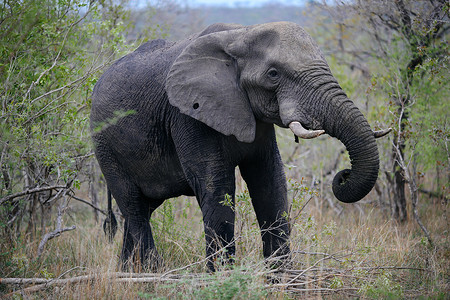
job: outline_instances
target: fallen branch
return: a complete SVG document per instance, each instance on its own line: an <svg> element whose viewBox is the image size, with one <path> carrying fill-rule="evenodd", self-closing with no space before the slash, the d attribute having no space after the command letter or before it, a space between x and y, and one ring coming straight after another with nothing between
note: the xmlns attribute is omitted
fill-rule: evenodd
<svg viewBox="0 0 450 300"><path fill-rule="evenodd" d="M233 277L236 272L247 275L253 278L265 278L264 287L271 290L286 291L291 293L327 295L341 293L341 295L359 291L359 286L355 286L355 282L365 281L374 283L377 275L381 269L402 270L416 270L430 272L430 270L400 266L385 266L346 268L342 269L319 266L326 260L337 260L353 254L344 252L331 254L323 252L294 251L294 253L324 256L306 269L296 269L280 267L275 269L266 269L267 260L261 261L238 270L232 270L218 271L214 273L178 273L197 264L206 262L208 257L180 268L173 269L163 273L145 273L111 272L82 275L69 278L61 278L79 267L73 268L63 273L56 279L36 278L0 278L0 284L9 285L19 285L20 288L6 295L7 298L19 293L23 295L43 290L53 286L85 283L86 284L97 281L106 281L116 283L126 283L130 284L149 283L158 284L163 283L186 285L193 287L203 287L214 284L218 281ZM58 215L58 229L61 225L63 212L67 202L66 194L64 196L65 202L59 206ZM339 277L341 284L333 289L332 280ZM358 270L367 270L372 276L362 276ZM223 248L213 254L218 255ZM288 257L288 254L281 257ZM361 296L356 294L352 296Z"/></svg>
<svg viewBox="0 0 450 300"><path fill-rule="evenodd" d="M55 285L63 285L81 283L85 283L100 279L106 278L115 282L138 283L167 282L171 282L184 280L191 276L168 275L156 273L134 273L112 272L114 273L99 274L83 275L70 278L62 279L29 278L0 278L0 284L7 284L26 285L39 284L19 290L7 294L6 297L9 297L17 293L30 293L39 291ZM206 278L209 274L203 274Z"/></svg>

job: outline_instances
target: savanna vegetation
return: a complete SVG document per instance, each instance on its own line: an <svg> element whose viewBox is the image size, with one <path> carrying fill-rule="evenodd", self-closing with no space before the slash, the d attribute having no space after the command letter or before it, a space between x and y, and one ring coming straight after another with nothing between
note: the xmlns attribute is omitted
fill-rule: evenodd
<svg viewBox="0 0 450 300"><path fill-rule="evenodd" d="M185 1L162 1L136 6L133 1L33 0L1 0L0 6L0 296L7 298L121 298L279 299L324 297L335 298L357 297L379 299L416 298L447 299L450 291L449 188L450 177L449 126L449 1L369 0L364 1L314 2L302 7L220 8L190 8ZM159 273L117 273L121 233L109 244L101 227L106 215L106 187L94 158L89 130L90 95L97 79L111 62L149 40L156 38L176 39L201 29L212 22L234 22L249 24L278 20L294 21L304 26L319 44L340 84L363 112L375 129L391 127L393 132L378 142L381 160L379 178L374 190L357 204L340 204L331 194L331 181L337 170L350 164L343 144L327 136L297 144L289 130L277 129L279 146L285 161L290 203L292 259L287 266L271 267L263 261L260 233L245 184L237 173L236 222L237 252L234 265L217 264L219 270L214 275L206 272L203 225L195 198L182 197L166 201L156 212L151 221L157 247L166 263Z"/></svg>

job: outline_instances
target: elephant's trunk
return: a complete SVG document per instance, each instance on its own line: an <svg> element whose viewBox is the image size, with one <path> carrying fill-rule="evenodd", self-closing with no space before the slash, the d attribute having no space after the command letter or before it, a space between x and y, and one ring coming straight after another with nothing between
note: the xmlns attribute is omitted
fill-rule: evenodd
<svg viewBox="0 0 450 300"><path fill-rule="evenodd" d="M378 175L379 164L378 151L374 134L365 118L351 100L349 100L329 71L328 67L322 65L305 76L299 76L299 84L303 87L310 87L303 90L302 94L294 96L300 100L300 106L292 101L280 101L280 115L284 124L289 127L296 135L301 129L294 130L292 124L297 122L313 132L323 129L329 135L337 138L346 146L351 162L351 170L346 169L337 173L333 181L332 188L337 199L343 202L352 203L360 200L370 192L376 182ZM292 99L294 95L290 94L286 99Z"/></svg>
<svg viewBox="0 0 450 300"><path fill-rule="evenodd" d="M335 123L340 123L337 127L332 125L330 126L324 125L325 131L339 139L346 147L350 157L351 165L351 170L347 169L341 171L337 173L333 180L332 188L336 198L343 202L350 203L358 201L368 194L374 186L378 176L379 162L378 151L374 135L367 121L359 110L352 103L343 106L349 106L342 109L343 117L341 122L335 120ZM335 127L335 130L329 129L329 127Z"/></svg>

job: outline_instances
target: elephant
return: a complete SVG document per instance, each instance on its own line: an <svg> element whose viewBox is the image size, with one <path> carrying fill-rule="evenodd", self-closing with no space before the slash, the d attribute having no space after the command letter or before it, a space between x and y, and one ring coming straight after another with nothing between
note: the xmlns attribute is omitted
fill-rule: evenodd
<svg viewBox="0 0 450 300"><path fill-rule="evenodd" d="M370 192L377 180L379 165L379 157L375 138L383 135L387 132L374 132L363 115L338 84L318 46L301 26L287 21L247 26L232 24L212 24L202 31L176 42L159 39L144 43L133 52L119 59L106 70L94 87L91 106L91 131L97 160L107 183L108 192L113 195L124 218L124 233L120 261L123 267L140 265L153 269L160 267L161 259L156 249L149 221L152 214L166 199L182 195L195 196L202 212L206 243L207 266L213 271L218 250L224 248L231 259L235 252L234 235L234 220L235 169L238 167L248 189L261 232L264 257L286 258L290 254L287 188L283 165L277 145L274 125L291 130L296 137L308 139L327 134L338 139L345 145L351 160L351 168L339 172L333 180L332 189L337 199L347 203L357 202ZM107 228L117 228L112 210L109 196ZM230 197L232 205L223 205L224 197Z"/></svg>

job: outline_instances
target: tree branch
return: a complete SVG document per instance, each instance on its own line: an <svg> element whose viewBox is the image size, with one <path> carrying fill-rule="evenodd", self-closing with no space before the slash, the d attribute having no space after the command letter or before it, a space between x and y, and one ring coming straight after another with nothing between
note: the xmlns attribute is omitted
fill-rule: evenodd
<svg viewBox="0 0 450 300"><path fill-rule="evenodd" d="M88 201L77 197L73 195L69 194L69 197L73 198L73 199L88 205L92 207L94 209L98 211L104 215L106 216L107 214L105 211L91 203L91 202Z"/></svg>
<svg viewBox="0 0 450 300"><path fill-rule="evenodd" d="M427 195L434 198L441 199L441 198L448 202L449 198L450 197L446 196L446 195L431 191L421 188L419 188L419 192Z"/></svg>
<svg viewBox="0 0 450 300"><path fill-rule="evenodd" d="M70 227L68 227L56 229L53 231L49 233L45 234L39 245L37 253L38 258L40 256L41 256L44 249L45 244L50 240L61 235L61 233L68 231L70 231L76 229L76 226L74 225Z"/></svg>
<svg viewBox="0 0 450 300"><path fill-rule="evenodd" d="M39 244L37 252L37 256L39 257L41 256L44 249L45 244L50 240L61 235L61 233L68 231L70 231L76 229L75 225L68 227L62 228L62 221L63 213L66 207L66 202L62 202L58 208L57 225L55 230L49 233L45 234L43 238ZM64 192L64 198L66 195L67 191Z"/></svg>
<svg viewBox="0 0 450 300"><path fill-rule="evenodd" d="M52 185L54 186L41 187L27 190L13 194L7 196L0 199L0 205L13 199L19 197L30 194L37 193L50 190L57 189L65 189L69 188L68 186L58 185Z"/></svg>

